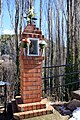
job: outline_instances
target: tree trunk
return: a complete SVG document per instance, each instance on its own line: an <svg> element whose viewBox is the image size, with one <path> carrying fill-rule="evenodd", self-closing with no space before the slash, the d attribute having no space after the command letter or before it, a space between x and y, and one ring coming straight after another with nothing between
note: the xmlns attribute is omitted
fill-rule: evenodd
<svg viewBox="0 0 80 120"><path fill-rule="evenodd" d="M1 0L0 1L0 16L1 14Z"/></svg>
<svg viewBox="0 0 80 120"><path fill-rule="evenodd" d="M50 23L51 29L51 42L50 40L51 44L51 51L50 49L51 54L50 58L51 62L51 66L53 66L53 57L54 53L53 46L54 42L53 44L53 26L54 28L53 23L53 11L52 10L53 10L51 6L51 24ZM52 96L53 90L53 88L52 90L53 86L53 78L50 78L50 93ZM50 77L54 76L53 75L53 68L51 68L50 71Z"/></svg>
<svg viewBox="0 0 80 120"><path fill-rule="evenodd" d="M19 34L19 40L21 38L22 28L22 26L23 14L24 2L24 0L21 0L20 3L20 21Z"/></svg>
<svg viewBox="0 0 80 120"><path fill-rule="evenodd" d="M18 30L19 18L19 0L14 1L16 2L15 5L16 3L16 8L15 21L15 39L16 43L15 41L16 45L16 59L17 71L17 75L18 73L18 66L19 62L18 57L18 51L19 53L18 48Z"/></svg>
<svg viewBox="0 0 80 120"><path fill-rule="evenodd" d="M51 39L50 32L50 0L48 0L48 38L49 42L48 47L48 66L50 66L50 48L51 50L50 43L50 37ZM50 69L48 67L48 76L50 77ZM50 85L50 78L48 80L48 88ZM48 94L50 94L50 89L49 92Z"/></svg>
<svg viewBox="0 0 80 120"><path fill-rule="evenodd" d="M78 59L79 55L78 57L79 52L78 49L78 21L77 10L78 4L78 0L77 0L75 1L74 2L74 11L75 19L75 23L74 27L75 25L74 30L74 48L75 52L74 50L75 58L75 63L74 70L77 71L78 71ZM78 73L74 75L74 81L77 81L79 78L79 74ZM75 90L79 88L79 84L75 84L74 86L76 86L74 88Z"/></svg>
<svg viewBox="0 0 80 120"><path fill-rule="evenodd" d="M42 19L42 0L40 0L40 22L39 20L40 29L41 31L41 27Z"/></svg>

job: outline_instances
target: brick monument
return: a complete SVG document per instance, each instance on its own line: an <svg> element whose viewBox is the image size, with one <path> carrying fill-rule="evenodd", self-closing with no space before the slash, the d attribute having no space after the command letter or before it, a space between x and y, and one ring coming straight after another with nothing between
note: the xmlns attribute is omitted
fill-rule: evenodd
<svg viewBox="0 0 80 120"><path fill-rule="evenodd" d="M49 114L53 112L53 108L48 104L48 102L41 98L42 96L42 64L43 60L42 51L43 45L41 46L39 45L40 41L44 40L44 36L43 36L41 31L34 25L29 23L25 28L22 34L21 41L21 42L25 40L31 44L25 48L21 48L20 55L20 87L21 97L22 103L16 102L18 107L18 112L14 113L13 115L16 120L20 120L29 118L38 116L43 115ZM26 55L25 53L24 49L25 51L26 49ZM17 99L16 100L17 102Z"/></svg>
<svg viewBox="0 0 80 120"><path fill-rule="evenodd" d="M40 55L35 56L34 54L29 56L26 54L25 56L24 53L23 48L21 48L20 61L20 84L21 96L23 103L26 103L37 102L41 101L42 93L42 65L43 57ZM41 31L37 28L36 27L36 26L32 24L28 24L24 30L22 34L22 38L20 39L31 38L35 38L33 39L32 39L33 41L36 38L40 39L38 40L43 40L44 38L44 36L43 36Z"/></svg>

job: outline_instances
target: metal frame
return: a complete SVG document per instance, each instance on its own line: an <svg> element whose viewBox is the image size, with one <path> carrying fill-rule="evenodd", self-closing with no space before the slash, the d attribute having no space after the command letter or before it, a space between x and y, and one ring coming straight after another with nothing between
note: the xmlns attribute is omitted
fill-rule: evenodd
<svg viewBox="0 0 80 120"><path fill-rule="evenodd" d="M30 51L30 46L28 46L28 48L27 55L30 56L39 56L39 39L37 38L27 38L31 41L36 41L37 43L37 54L33 54L35 53L31 54L29 53ZM34 49L35 49L35 48L34 47Z"/></svg>
<svg viewBox="0 0 80 120"><path fill-rule="evenodd" d="M73 71L68 73L65 73L56 75L52 74L54 75L48 77L46 74L46 69L49 73L50 69L53 69L63 67L67 67L71 66L80 65L80 64L67 64L69 65L66 64L64 65L59 65L51 66L43 67L44 72L44 76L42 78L44 86L43 91L44 94L46 94L46 91L49 91L49 92L50 93L50 91L52 89L54 92L54 90L59 88L63 89L68 86L78 84L80 85L80 78L75 81L62 84L63 85L52 86L52 88L49 87L51 86L48 84L46 84L50 82L50 79L55 79L56 78L63 77L63 78L68 75L70 75L79 74L80 76L80 70ZM49 94L50 95L51 95L53 94ZM47 74L49 74L48 72ZM62 78L62 80L63 80L63 79ZM47 87L46 88L46 86L47 86Z"/></svg>

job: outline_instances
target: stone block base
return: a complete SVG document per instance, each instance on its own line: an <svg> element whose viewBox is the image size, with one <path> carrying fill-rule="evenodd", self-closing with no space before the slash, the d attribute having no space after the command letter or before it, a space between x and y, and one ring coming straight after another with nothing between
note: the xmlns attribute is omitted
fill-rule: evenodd
<svg viewBox="0 0 80 120"><path fill-rule="evenodd" d="M54 108L47 103L49 102L44 102L44 100L41 100L43 101L33 103L21 104L16 105L18 106L18 112L13 114L14 119L19 120L25 119L38 116L49 114L53 113Z"/></svg>

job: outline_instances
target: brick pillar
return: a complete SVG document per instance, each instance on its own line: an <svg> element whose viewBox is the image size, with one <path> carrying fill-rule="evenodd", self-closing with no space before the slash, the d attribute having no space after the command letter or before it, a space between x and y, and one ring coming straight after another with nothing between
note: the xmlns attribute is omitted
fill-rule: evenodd
<svg viewBox="0 0 80 120"><path fill-rule="evenodd" d="M23 103L39 102L41 101L42 93L42 63L43 57L41 56L24 56L23 54L23 50L21 50L20 59L20 80L21 78L20 83L21 97L23 101Z"/></svg>

